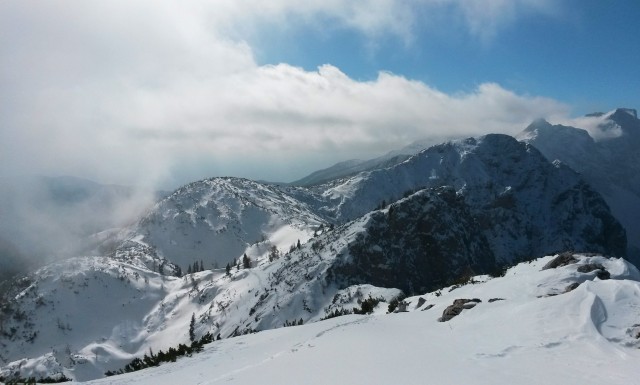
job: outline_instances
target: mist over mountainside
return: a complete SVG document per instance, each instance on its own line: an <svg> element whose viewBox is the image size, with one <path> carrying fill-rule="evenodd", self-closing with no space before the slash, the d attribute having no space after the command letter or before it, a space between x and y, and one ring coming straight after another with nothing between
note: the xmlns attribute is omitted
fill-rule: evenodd
<svg viewBox="0 0 640 385"><path fill-rule="evenodd" d="M0 178L0 251L0 266L8 260L17 261L15 255L19 254L22 265L15 263L12 269L15 273L24 272L27 267L40 266L44 262L78 255L91 249L96 241L90 235L116 227L120 227L133 223L142 212L156 199L163 194L132 187L99 184L85 179L67 176L61 177L34 176ZM2 270L8 276L8 270Z"/></svg>
<svg viewBox="0 0 640 385"><path fill-rule="evenodd" d="M0 283L4 280L18 274L25 274L30 266L28 260L18 249L15 245L6 239L0 237Z"/></svg>
<svg viewBox="0 0 640 385"><path fill-rule="evenodd" d="M613 214L626 227L629 246L629 256L635 263L640 263L640 151L640 122L634 109L621 108L607 113L592 114L578 121L588 129L559 125L552 125L546 121L540 120L534 122L518 135L521 140L535 146L550 160L558 159L580 173L605 199Z"/></svg>

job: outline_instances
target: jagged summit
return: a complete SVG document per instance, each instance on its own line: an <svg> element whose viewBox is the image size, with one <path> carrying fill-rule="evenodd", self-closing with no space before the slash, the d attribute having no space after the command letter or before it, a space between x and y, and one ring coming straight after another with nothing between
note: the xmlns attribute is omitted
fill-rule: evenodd
<svg viewBox="0 0 640 385"><path fill-rule="evenodd" d="M628 108L619 108L615 110L616 111L612 114L612 118L613 116L617 116L621 114L626 114L631 116L635 119L637 119L638 118L636 109Z"/></svg>
<svg viewBox="0 0 640 385"><path fill-rule="evenodd" d="M603 112L595 112L586 114L585 117L601 117L606 115L608 116L612 116L614 115L619 116L622 114L626 114L632 116L633 118L637 118L637 110L632 108L616 108L616 109L607 113Z"/></svg>
<svg viewBox="0 0 640 385"><path fill-rule="evenodd" d="M637 112L635 109L625 108L619 108L607 115L607 122L603 122L602 125L603 129L611 129L612 125L621 130L623 135L630 135L637 138L640 137L640 121L637 117Z"/></svg>

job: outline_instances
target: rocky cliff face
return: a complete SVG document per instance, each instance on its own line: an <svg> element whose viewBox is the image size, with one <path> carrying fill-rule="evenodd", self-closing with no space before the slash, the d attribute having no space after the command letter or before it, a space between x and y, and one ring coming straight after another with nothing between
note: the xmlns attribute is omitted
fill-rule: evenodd
<svg viewBox="0 0 640 385"><path fill-rule="evenodd" d="M445 286L476 272L487 272L495 270L496 262L489 243L472 211L461 196L451 187L422 190L383 209L369 214L369 220L348 247L349 257L337 261L330 271L330 276L342 285L369 283L376 286L401 288L405 293L417 293Z"/></svg>

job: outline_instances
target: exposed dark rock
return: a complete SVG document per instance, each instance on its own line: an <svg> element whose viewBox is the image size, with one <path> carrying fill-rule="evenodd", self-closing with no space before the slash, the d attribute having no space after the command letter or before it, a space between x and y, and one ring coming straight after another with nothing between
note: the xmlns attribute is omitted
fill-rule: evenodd
<svg viewBox="0 0 640 385"><path fill-rule="evenodd" d="M498 301L502 301L506 299L503 298L492 298L487 301L490 303Z"/></svg>
<svg viewBox="0 0 640 385"><path fill-rule="evenodd" d="M575 289L581 284L577 282L575 282L569 285L565 288L564 293L567 293L574 290Z"/></svg>
<svg viewBox="0 0 640 385"><path fill-rule="evenodd" d="M428 310L434 307L434 304L430 304L428 305L423 309L421 310L424 311Z"/></svg>
<svg viewBox="0 0 640 385"><path fill-rule="evenodd" d="M396 287L409 294L435 290L452 284L470 272L479 273L494 270L495 260L487 240L464 200L450 186L440 188L423 190L390 206L388 213L380 211L372 213L365 233L361 233L349 247L351 258L342 264L338 263L331 268L330 275L341 278L341 284L345 286L366 283L381 287Z"/></svg>
<svg viewBox="0 0 640 385"><path fill-rule="evenodd" d="M604 280L610 279L610 273L600 264L586 264L578 267L577 271L583 273L588 273L593 271L597 271L596 275L599 279Z"/></svg>
<svg viewBox="0 0 640 385"><path fill-rule="evenodd" d="M632 327L631 332L634 338L636 339L640 339L640 324L634 324Z"/></svg>
<svg viewBox="0 0 640 385"><path fill-rule="evenodd" d="M476 306L482 300L476 299L455 299L453 304L447 307L444 311L442 317L437 320L440 322L446 322L460 314L464 309L470 309Z"/></svg>
<svg viewBox="0 0 640 385"><path fill-rule="evenodd" d="M545 265L541 270L553 269L564 266L565 266L579 262L578 261L571 252L565 252L560 254L552 260Z"/></svg>
<svg viewBox="0 0 640 385"><path fill-rule="evenodd" d="M420 297L418 300L418 302L416 306L416 309L421 307L425 302L426 304L426 300L424 298Z"/></svg>
<svg viewBox="0 0 640 385"><path fill-rule="evenodd" d="M595 270L605 270L605 268L600 264L584 264L586 265L582 265L577 268L577 271L583 273L587 273L591 272Z"/></svg>

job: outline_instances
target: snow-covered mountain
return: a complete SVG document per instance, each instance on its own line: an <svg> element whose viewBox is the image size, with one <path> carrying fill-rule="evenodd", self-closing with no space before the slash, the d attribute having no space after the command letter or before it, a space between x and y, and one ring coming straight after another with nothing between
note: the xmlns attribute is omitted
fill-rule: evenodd
<svg viewBox="0 0 640 385"><path fill-rule="evenodd" d="M324 185L323 197L332 204L319 208L328 216L340 221L356 218L372 210L383 202L393 202L410 192L427 187L452 186L463 198L490 244L496 260L508 262L568 249L601 251L620 256L625 254L626 241L624 231L610 213L602 198L586 184L576 172L561 164L551 164L533 147L506 135L491 134L480 138L455 141L432 147L393 167L361 173L353 177Z"/></svg>
<svg viewBox="0 0 640 385"><path fill-rule="evenodd" d="M544 120L535 121L518 135L519 139L536 147L550 160L558 159L583 175L586 181L603 196L614 215L625 227L630 248L629 255L635 262L640 262L640 151L640 122L634 109L618 109L607 113L591 114L580 121L588 130L562 125L552 125Z"/></svg>
<svg viewBox="0 0 640 385"><path fill-rule="evenodd" d="M111 239L106 243L112 248L118 246L118 242L138 237L154 248L156 253L183 267L202 261L205 268L223 267L228 263L232 263L246 253L253 258L266 255L273 245L284 251L300 241L305 242L324 221L304 202L288 193L296 188L285 188L244 179L225 177L195 182L182 187L155 205L138 223L122 233L115 240Z"/></svg>
<svg viewBox="0 0 640 385"><path fill-rule="evenodd" d="M136 357L189 342L189 325L193 318L196 338L209 333L222 339L293 324L310 323L355 311L367 313L378 303L397 305L401 297L467 282L474 273L498 273L504 265L567 249L597 252L610 256L623 256L627 245L624 231L601 198L569 167L547 161L534 147L504 135L488 135L480 138L450 142L430 148L396 164L308 188L275 185L234 178L214 178L188 184L159 202L137 222L102 242L102 256L74 258L48 266L22 280L17 280L3 298L0 314L0 356L2 377L64 375L81 381L96 378L110 370L117 370ZM624 260L594 259L615 278L638 278ZM579 275L579 281L606 274L596 272ZM195 272L186 275L187 268L202 260Z"/></svg>
<svg viewBox="0 0 640 385"><path fill-rule="evenodd" d="M432 147L398 164L308 188L273 185L235 178L216 178L192 183L181 188L160 202L135 225L108 242L109 249L117 249L132 239L137 239L154 249L154 254L177 264L186 271L187 267L201 260L207 268L222 267L237 260L245 254L254 259L265 257L274 245L281 253L300 241L304 244L323 223L342 224L360 217L385 204L393 202L420 189L450 186L461 199L460 208L449 205L430 215L449 219L439 221L453 232L440 237L460 239L453 229L460 228L473 233L486 247L463 245L459 247L459 255L485 250L481 259L491 259L485 267L512 262L563 250L590 250L622 257L625 253L626 244L624 231L610 214L604 202L575 172L559 164L551 164L534 148L505 135L489 135L476 139L455 141ZM423 208L418 203L407 210L406 218L417 217ZM443 247L443 240L430 241L434 250L453 250Z"/></svg>
<svg viewBox="0 0 640 385"><path fill-rule="evenodd" d="M402 297L401 287L407 293L418 293L454 282L465 283L474 271L496 270L489 243L476 229L473 217L463 198L449 187L419 191L384 209L378 210L340 226L326 226L307 242L285 252L272 248L269 254L252 259L247 267L240 265L226 270L206 271L175 278L176 270L140 239L133 239L116 251L112 257L85 257L70 260L44 268L15 287L1 313L0 356L5 362L3 377L15 373L23 377L55 377L56 373L80 380L95 378L107 371L119 369L135 357L188 342L190 318L194 316L196 336L208 333L225 338L276 328L293 323L310 323L338 314L348 314L354 308L361 308L370 297L385 304ZM375 287L370 282L391 288ZM99 321L92 320L99 313Z"/></svg>

